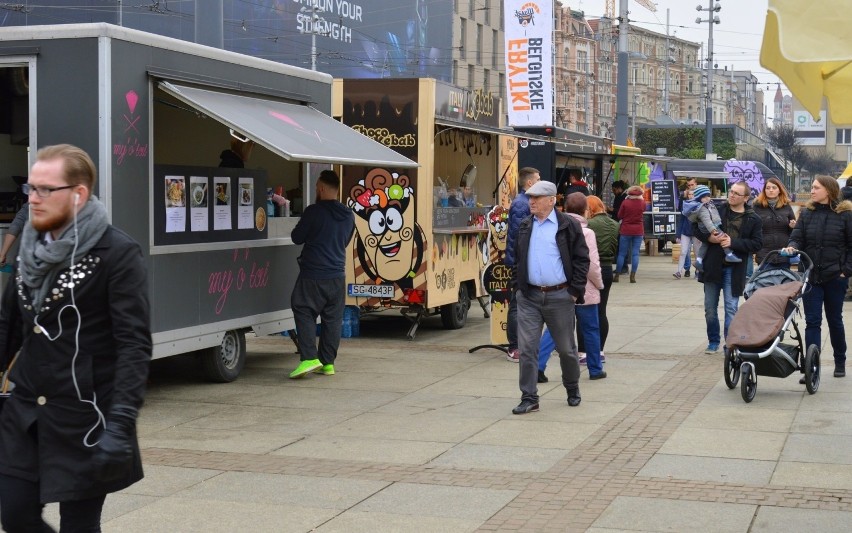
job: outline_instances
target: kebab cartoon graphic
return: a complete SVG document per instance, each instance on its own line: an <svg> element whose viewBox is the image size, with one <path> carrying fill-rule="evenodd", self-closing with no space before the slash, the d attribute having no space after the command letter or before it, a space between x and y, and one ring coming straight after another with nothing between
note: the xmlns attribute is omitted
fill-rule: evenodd
<svg viewBox="0 0 852 533"><path fill-rule="evenodd" d="M391 174L386 169L377 168L369 171L365 178L350 189L347 204L355 213L356 249L358 260L366 275L376 283L393 282L403 289L412 287L423 262L424 238L422 230L415 222L415 194L408 175Z"/></svg>

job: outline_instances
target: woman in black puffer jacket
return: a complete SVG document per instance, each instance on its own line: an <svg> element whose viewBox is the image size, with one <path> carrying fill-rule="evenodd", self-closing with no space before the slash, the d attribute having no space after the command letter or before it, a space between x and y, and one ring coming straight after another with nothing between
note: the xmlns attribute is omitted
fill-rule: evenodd
<svg viewBox="0 0 852 533"><path fill-rule="evenodd" d="M806 347L814 344L820 348L821 334L822 310L824 306L829 331L830 340L834 353L835 377L844 377L847 345L842 317L842 309L849 278L852 274L852 201L840 201L840 190L836 180L829 176L817 176L812 184L811 200L801 212L797 223L792 232L787 250L796 249L804 251L813 260L813 269L810 275L811 288L803 296L806 323L805 338Z"/></svg>
<svg viewBox="0 0 852 533"><path fill-rule="evenodd" d="M762 219L763 247L756 253L756 260L759 265L771 251L785 247L789 241L792 230L796 223L795 215L791 206L789 196L781 181L773 177L767 179L761 192L755 200L753 210Z"/></svg>

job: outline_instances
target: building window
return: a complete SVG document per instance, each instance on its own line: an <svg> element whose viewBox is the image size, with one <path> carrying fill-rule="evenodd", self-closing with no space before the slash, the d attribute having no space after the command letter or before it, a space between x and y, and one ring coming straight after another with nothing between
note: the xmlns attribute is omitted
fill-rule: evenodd
<svg viewBox="0 0 852 533"><path fill-rule="evenodd" d="M485 12L485 23L490 26L491 24L491 11L490 2L489 0L486 0L486 4L484 8L483 8Z"/></svg>
<svg viewBox="0 0 852 533"><path fill-rule="evenodd" d="M475 81L475 77L474 66L472 65L468 65L468 88L472 90L474 89Z"/></svg>
<svg viewBox="0 0 852 533"><path fill-rule="evenodd" d="M483 33L483 25L477 23L476 44L476 62L478 65L482 65L482 55Z"/></svg>
<svg viewBox="0 0 852 533"><path fill-rule="evenodd" d="M504 19L503 15L504 11L504 0L500 0L499 10L500 16L498 17L499 19L499 28L500 30L504 30Z"/></svg>
<svg viewBox="0 0 852 533"><path fill-rule="evenodd" d="M498 34L498 30L493 30L492 41L492 67L498 68L498 52L500 48L499 45Z"/></svg>
<svg viewBox="0 0 852 533"><path fill-rule="evenodd" d="M454 13L458 14L459 12L459 0L453 0L453 5Z"/></svg>
<svg viewBox="0 0 852 533"><path fill-rule="evenodd" d="M489 85L490 77L490 71L487 69L484 70L483 81L483 90L487 93L489 92L490 88L490 83Z"/></svg>
<svg viewBox="0 0 852 533"><path fill-rule="evenodd" d="M498 94L502 95L503 93L506 89L505 74L501 73L498 73L498 81L499 85L497 89L499 91Z"/></svg>
<svg viewBox="0 0 852 533"><path fill-rule="evenodd" d="M848 128L844 129L836 129L836 144L852 144L852 129Z"/></svg>
<svg viewBox="0 0 852 533"><path fill-rule="evenodd" d="M474 18L475 20L475 4L474 0L469 0L469 18L473 20Z"/></svg>
<svg viewBox="0 0 852 533"><path fill-rule="evenodd" d="M453 60L453 82L455 85L459 85L460 80L459 79L459 65L457 60Z"/></svg>
<svg viewBox="0 0 852 533"><path fill-rule="evenodd" d="M461 59L466 59L466 20L461 18L460 23L460 40L459 51Z"/></svg>

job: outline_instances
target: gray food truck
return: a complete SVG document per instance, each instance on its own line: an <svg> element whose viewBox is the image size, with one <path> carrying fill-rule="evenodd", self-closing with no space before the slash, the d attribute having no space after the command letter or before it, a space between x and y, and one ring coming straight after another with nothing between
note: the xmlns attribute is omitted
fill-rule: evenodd
<svg viewBox="0 0 852 533"><path fill-rule="evenodd" d="M289 238L297 217L274 217L267 200L270 189L282 191L296 215L313 197L313 185L320 169L343 164L381 167L393 172L418 166L414 162L332 119L332 78L324 74L248 56L106 24L1 28L0 33L0 222L9 223L21 199L19 187L39 147L59 143L76 144L93 156L99 170L96 194L105 202L112 222L140 242L148 260L155 359L188 352L199 352L207 378L224 382L236 379L245 361L245 333L268 334L294 328L290 296L297 273L300 248ZM233 140L256 142L244 168L220 168L220 154Z"/></svg>

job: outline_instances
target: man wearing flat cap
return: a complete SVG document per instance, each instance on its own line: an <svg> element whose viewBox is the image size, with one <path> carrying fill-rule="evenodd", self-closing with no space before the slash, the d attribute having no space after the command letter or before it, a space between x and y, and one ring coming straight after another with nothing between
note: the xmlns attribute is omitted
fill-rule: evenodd
<svg viewBox="0 0 852 533"><path fill-rule="evenodd" d="M587 274L590 262L588 249L579 223L570 216L554 210L557 192L555 184L543 180L534 184L526 191L529 201L531 216L524 219L519 228L514 250L515 261L517 268L517 312L521 401L512 413L520 415L540 410L537 387L538 371L538 348L543 324L547 325L553 336L559 356L563 383L567 391L567 402L571 407L579 405L581 400L578 383L580 371L574 340L574 304L583 302Z"/></svg>

